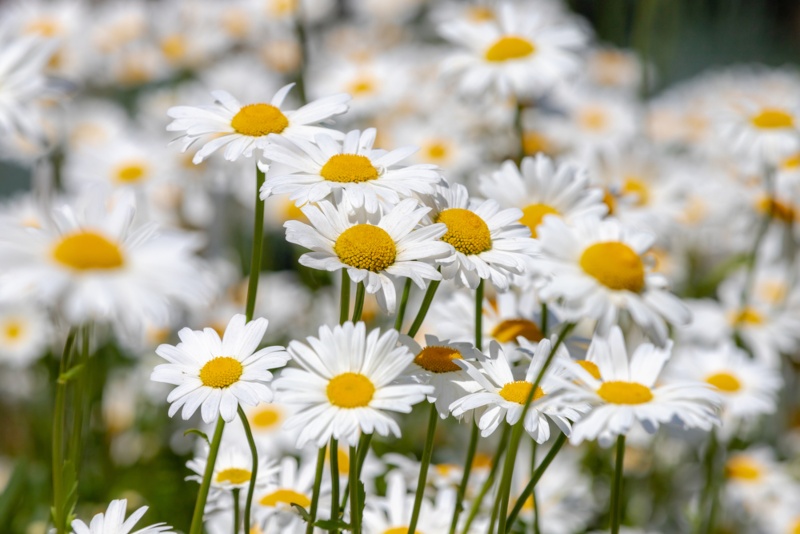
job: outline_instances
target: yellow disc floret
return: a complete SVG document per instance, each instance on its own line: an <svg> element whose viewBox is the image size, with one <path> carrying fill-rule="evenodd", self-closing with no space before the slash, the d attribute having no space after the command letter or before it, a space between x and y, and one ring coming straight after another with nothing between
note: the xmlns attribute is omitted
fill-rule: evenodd
<svg viewBox="0 0 800 534"><path fill-rule="evenodd" d="M414 358L414 363L426 370L435 373L442 373L459 371L461 368L452 361L456 359L462 359L462 355L458 350L445 346L427 346Z"/></svg>
<svg viewBox="0 0 800 534"><path fill-rule="evenodd" d="M739 326L748 325L753 326L762 324L764 322L764 318L760 312L752 307L747 306L743 308L734 314L733 317L732 322L734 326Z"/></svg>
<svg viewBox="0 0 800 534"><path fill-rule="evenodd" d="M311 501L307 496L292 489L278 489L265 495L259 500L259 504L266 507L274 507L280 504L290 505L293 504L297 504L305 508L309 508Z"/></svg>
<svg viewBox="0 0 800 534"><path fill-rule="evenodd" d="M504 399L510 402L521 404L525 404L533 386L532 383L525 381L514 381L504 385L499 392L499 395ZM544 396L545 394L541 387L537 387L533 395L532 402Z"/></svg>
<svg viewBox="0 0 800 534"><path fill-rule="evenodd" d="M251 473L249 470L238 468L227 468L219 472L216 477L216 483L228 483L236 485L239 484L243 484L249 481L251 477Z"/></svg>
<svg viewBox="0 0 800 534"><path fill-rule="evenodd" d="M269 104L259 103L243 106L231 120L231 125L236 132L246 136L259 137L267 135L271 133L281 133L289 124L288 120L284 114L276 107Z"/></svg>
<svg viewBox="0 0 800 534"><path fill-rule="evenodd" d="M600 380L601 378L601 374L599 369L597 365L593 362L586 360L580 360L575 362L582 367L586 371L595 379Z"/></svg>
<svg viewBox="0 0 800 534"><path fill-rule="evenodd" d="M523 215L520 219L520 223L529 227L532 237L537 237L537 228L542 222L545 215L559 215L559 211L551 206L540 203L535 203L527 206L522 209Z"/></svg>
<svg viewBox="0 0 800 534"><path fill-rule="evenodd" d="M53 257L62 264L77 270L108 270L121 268L124 264L124 259L120 248L106 237L91 231L80 231L64 236L53 249Z"/></svg>
<svg viewBox="0 0 800 534"><path fill-rule="evenodd" d="M267 429L275 427L282 419L282 414L280 410L271 405L260 407L254 414L252 414L250 418L252 425L260 429Z"/></svg>
<svg viewBox="0 0 800 534"><path fill-rule="evenodd" d="M727 477L745 481L754 481L761 478L761 466L753 460L744 456L739 456L730 459L725 466L725 473Z"/></svg>
<svg viewBox="0 0 800 534"><path fill-rule="evenodd" d="M647 387L641 384L635 382L615 381L609 381L603 383L597 391L597 394L608 403L633 405L646 403L652 400L653 396L651 390Z"/></svg>
<svg viewBox="0 0 800 534"><path fill-rule="evenodd" d="M492 330L491 337L501 343L507 343L515 340L520 336L532 342L537 342L543 339L542 333L538 326L532 321L525 319L519 318L517 319L508 319L501 322Z"/></svg>
<svg viewBox="0 0 800 534"><path fill-rule="evenodd" d="M720 390L726 392L735 392L741 389L741 383L737 377L727 372L721 372L712 375L706 378L706 382Z"/></svg>
<svg viewBox="0 0 800 534"><path fill-rule="evenodd" d="M213 358L209 361L201 368L199 377L204 386L215 388L226 388L237 382L243 373L243 366L237 359L227 356L221 356Z"/></svg>
<svg viewBox="0 0 800 534"><path fill-rule="evenodd" d="M773 108L764 108L757 114L751 117L751 123L756 127L760 129L777 129L794 128L794 120L793 116L784 110Z"/></svg>
<svg viewBox="0 0 800 534"><path fill-rule="evenodd" d="M444 223L447 227L447 231L441 239L450 244L458 251L466 255L475 255L490 250L492 245L491 233L485 221L479 216L470 210L459 208L450 208L441 212L436 219L436 223Z"/></svg>
<svg viewBox="0 0 800 534"><path fill-rule="evenodd" d="M626 290L638 293L645 287L645 274L644 265L639 255L626 244L612 241L593 244L586 248L582 254L579 262L582 269L588 274L607 287L614 290Z"/></svg>
<svg viewBox="0 0 800 534"><path fill-rule="evenodd" d="M123 184L132 184L140 181L148 175L148 168L146 164L138 162L127 162L116 168L113 176L116 182Z"/></svg>
<svg viewBox="0 0 800 534"><path fill-rule="evenodd" d="M519 59L529 56L535 53L536 49L535 45L527 39L516 36L504 36L493 43L485 52L485 60L493 62L501 62Z"/></svg>
<svg viewBox="0 0 800 534"><path fill-rule="evenodd" d="M325 180L340 183L359 183L369 181L378 178L380 174L369 158L363 155L351 154L336 154L325 163L319 173Z"/></svg>
<svg viewBox="0 0 800 534"><path fill-rule="evenodd" d="M326 389L327 396L331 404L341 408L355 408L368 406L375 392L375 387L368 377L358 373L347 372L336 376L330 380Z"/></svg>
<svg viewBox="0 0 800 534"><path fill-rule="evenodd" d="M641 179L634 177L628 177L623 184L621 189L623 194L637 197L636 198L636 206L642 206L647 205L649 201L650 193L647 183Z"/></svg>
<svg viewBox="0 0 800 534"><path fill-rule="evenodd" d="M334 251L343 263L352 267L377 272L384 270L395 262L397 251L395 242L387 232L378 226L366 224L358 224L344 231L337 239L333 247Z"/></svg>

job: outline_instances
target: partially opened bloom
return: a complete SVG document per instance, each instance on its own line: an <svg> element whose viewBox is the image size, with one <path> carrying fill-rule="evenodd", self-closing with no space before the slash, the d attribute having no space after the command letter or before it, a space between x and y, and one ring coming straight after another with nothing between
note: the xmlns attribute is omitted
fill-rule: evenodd
<svg viewBox="0 0 800 534"><path fill-rule="evenodd" d="M226 438L221 446L219 453L214 464L211 480L211 489L218 492L247 489L252 477L253 458L249 449L243 448L243 444L233 443ZM202 483L208 459L208 449L200 455L187 462L186 466L196 474L187 476L186 480L193 480ZM257 485L265 484L275 473L277 469L274 463L270 464L265 456L261 453L258 458L258 468L256 481Z"/></svg>
<svg viewBox="0 0 800 534"><path fill-rule="evenodd" d="M321 447L332 437L355 447L361 433L400 436L400 426L385 412L389 411L408 413L413 405L424 400L426 395L433 393L432 386L397 380L415 357L405 346L397 346L398 332L391 329L382 334L376 329L367 334L365 324L347 322L332 329L328 326L320 327L318 338L308 336L306 344L293 340L287 348L293 359L302 369L285 368L274 384L281 402L299 405L299 411L288 419L285 425L287 429L300 428L297 446L302 447L310 441Z"/></svg>
<svg viewBox="0 0 800 534"><path fill-rule="evenodd" d="M283 366L289 358L283 347L273 346L257 350L268 326L268 320L259 318L245 324L245 316L240 314L231 319L222 338L212 327L198 332L185 327L177 333L182 341L176 346L161 344L155 352L170 363L157 365L151 376L151 380L176 385L167 398L171 405L169 411L170 418L182 408L181 417L188 420L200 407L203 422L210 423L220 416L228 423L235 418L239 404L253 406L261 402L271 402L273 395L267 384L272 378L271 369Z"/></svg>
<svg viewBox="0 0 800 534"><path fill-rule="evenodd" d="M301 459L302 465L293 457L285 457L281 460L277 475L264 485L259 487L259 491L255 495L255 515L257 523L268 533L267 524L273 528L279 525L285 528L286 523L292 523L298 521L299 517L292 505L296 504L306 509L311 506L315 471L315 461L309 457ZM327 500L323 496L328 493L328 488L323 487L319 501L324 506ZM325 511L321 516L326 518L330 512Z"/></svg>
<svg viewBox="0 0 800 534"><path fill-rule="evenodd" d="M141 507L126 519L127 499L111 501L105 513L100 513L94 516L88 525L81 520L75 519L71 524L74 534L155 534L172 532L172 528L162 523L154 524L132 532L132 530L148 509L148 506Z"/></svg>

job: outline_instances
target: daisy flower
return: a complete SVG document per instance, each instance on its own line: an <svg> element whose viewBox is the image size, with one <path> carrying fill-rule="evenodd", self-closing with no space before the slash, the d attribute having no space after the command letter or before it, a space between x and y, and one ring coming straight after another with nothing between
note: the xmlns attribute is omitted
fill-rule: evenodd
<svg viewBox="0 0 800 534"><path fill-rule="evenodd" d="M239 404L253 406L261 402L271 402L273 395L267 384L273 378L268 369L284 366L289 358L283 347L273 346L256 351L268 327L268 321L262 317L245 324L245 316L240 314L234 316L229 322L222 338L214 329L208 328L198 332L185 327L177 333L181 341L177 346L162 344L156 350L157 354L169 362L155 367L150 380L176 385L167 398L171 405L169 411L170 418L182 408L182 419L188 419L200 407L203 422L210 423L220 416L228 423L235 418Z"/></svg>
<svg viewBox="0 0 800 534"><path fill-rule="evenodd" d="M105 513L99 513L93 517L89 525L78 519L72 521L71 526L74 534L155 534L172 532L171 527L161 523L148 526L131 533L132 529L147 511L147 506L141 507L126 519L127 499L111 501Z"/></svg>
<svg viewBox="0 0 800 534"><path fill-rule="evenodd" d="M382 303L391 313L395 309L396 291L392 277L398 276L410 278L421 288L425 288L426 280L441 280L441 275L433 266L427 263L450 254L452 249L448 244L439 240L447 230L444 224L433 224L420 228L416 228L428 212L430 208L420 207L414 199L406 199L380 216L360 210L352 210L348 202L344 201L335 206L327 201L319 202L316 206L308 205L301 208L312 226L296 221L285 222L287 240L313 250L299 257L300 264L311 268L330 271L346 269L350 278L356 283L363 282L368 293L378 293Z"/></svg>
<svg viewBox="0 0 800 534"><path fill-rule="evenodd" d="M522 416L523 410L534 383L550 353L551 341L545 339L540 342L523 377L519 377L521 369L512 369L508 359L498 343L493 343L490 348L490 358L482 358L479 367L465 360L457 360L457 364L461 367L481 386L481 390L466 395L452 403L450 408L454 416L459 417L467 411L486 407L478 422L482 437L490 436L504 419L510 426L516 424ZM537 443L546 442L550 435L549 417L567 436L570 432L570 420L579 419L581 406L565 404L558 394L561 382L553 381L554 367L550 366L533 395L523 426ZM554 360L570 359L565 348L560 346Z"/></svg>
<svg viewBox="0 0 800 534"><path fill-rule="evenodd" d="M52 340L53 330L51 319L41 308L22 302L8 302L0 306L0 364L6 364L16 367L26 367L44 354Z"/></svg>
<svg viewBox="0 0 800 534"><path fill-rule="evenodd" d="M367 506L364 512L364 524L365 532L396 534L404 533L408 531L416 496L410 492L402 473L393 470L386 476L387 486L385 497L375 497L368 499ZM447 532L455 503L455 496L452 490L441 489L437 493L436 504L432 503L429 499L423 498L415 531L421 533L440 533Z"/></svg>
<svg viewBox="0 0 800 534"><path fill-rule="evenodd" d="M231 443L223 443L218 456L214 465L211 481L211 489L217 492L247 489L251 479L253 460L250 450ZM203 454L187 462L186 466L196 474L186 477L186 480L192 480L202 484L208 458L208 449ZM274 463L270 466L263 454L258 457L258 469L256 479L256 485L262 485L277 472Z"/></svg>
<svg viewBox="0 0 800 534"><path fill-rule="evenodd" d="M320 327L318 338L308 337L307 344L292 340L288 348L289 353L301 369L285 368L274 384L281 402L298 405L301 409L284 423L287 429L301 428L296 446L303 447L309 440L321 448L331 437L355 447L361 433L400 436L400 427L385 411L409 413L413 405L424 400L426 395L433 393L433 386L397 381L403 371L414 359L414 355L404 346L397 346L398 332L390 329L382 335L378 329L372 330L367 336L364 322L348 323L332 328L325 326Z"/></svg>
<svg viewBox="0 0 800 534"><path fill-rule="evenodd" d="M268 532L267 523L276 528L275 522L284 526L287 523L300 519L291 504L296 504L306 509L310 508L315 474L315 460L309 457L304 458L301 466L295 457L286 457L281 460L277 476L261 487L255 496L255 514L256 522ZM317 518L327 518L330 512L326 509L323 514L318 514ZM326 501L325 497L320 497L319 503L325 506ZM325 495L328 490L324 486L320 495Z"/></svg>
<svg viewBox="0 0 800 534"><path fill-rule="evenodd" d="M443 181L436 165L422 164L398 167L397 163L419 150L415 147L406 147L390 151L372 149L377 132L373 127L362 132L355 130L348 132L341 144L328 135L317 135L312 143L303 139L288 139L274 138L271 146L264 148L264 158L283 165L273 165L261 190L262 199L274 194L289 194L291 199L299 205L317 202L330 196L333 192L342 191L355 207L365 206L370 213L378 210L379 201L391 205L414 195L428 195L433 193L434 186Z"/></svg>
<svg viewBox="0 0 800 534"><path fill-rule="evenodd" d="M199 139L209 139L195 154L192 161L197 165L218 149L225 147L224 158L233 162L242 156L250 157L254 149L262 149L271 143L268 135L272 134L296 138L309 139L322 132L335 137L338 132L314 125L347 111L350 96L344 94L321 98L293 111L280 109L293 83L280 89L269 103L255 103L243 105L227 91L212 91L215 101L214 105L198 107L188 106L178 106L168 109L168 115L174 119L167 127L167 131L184 132L175 140L180 142L184 152Z"/></svg>
<svg viewBox="0 0 800 534"><path fill-rule="evenodd" d="M439 261L444 279L454 279L457 285L475 289L483 278L488 280L500 291L508 289L511 275L524 273L526 262L536 249L536 242L530 238L530 230L518 222L523 215L521 210L513 208L502 210L496 201L471 202L466 187L460 184L455 184L448 188L438 188L438 193L433 201L434 206L430 216L434 223L444 223L448 230L441 239L453 246L453 254Z"/></svg>
<svg viewBox="0 0 800 534"><path fill-rule="evenodd" d="M596 364L600 375L599 379L578 363L563 359L559 361L577 380L571 381L562 380L563 387L569 391L565 395L570 402L587 403L594 407L572 428L571 443L576 445L586 440L597 439L601 446L609 446L618 435L626 435L637 422L649 433L654 433L660 424L675 423L684 428L697 428L707 431L720 423L717 410L723 401L709 383L683 381L660 386L655 383L671 353L671 344L661 350L646 342L639 346L629 360L622 332L616 325L611 330L607 339L596 336L590 345L588 359Z"/></svg>
<svg viewBox="0 0 800 534"><path fill-rule="evenodd" d="M561 219L550 217L538 228L542 257L536 259L536 269L544 274L540 295L543 300L555 304L558 315L564 320L573 321L583 318L597 319L597 333L606 335L611 326L617 323L622 310L627 311L635 323L661 346L667 341L667 330L665 320L676 325L686 324L690 318L688 310L679 299L666 290L667 280L661 275L648 272L643 256L650 248L654 240L654 235L627 227L612 219L600 221L580 220L568 227Z"/></svg>

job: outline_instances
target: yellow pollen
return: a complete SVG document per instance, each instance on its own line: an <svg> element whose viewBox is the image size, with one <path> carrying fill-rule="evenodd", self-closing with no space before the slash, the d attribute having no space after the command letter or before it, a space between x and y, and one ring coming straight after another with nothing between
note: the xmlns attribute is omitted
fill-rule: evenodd
<svg viewBox="0 0 800 534"><path fill-rule="evenodd" d="M276 107L269 104L261 103L244 105L231 120L231 127L239 134L256 137L265 136L272 133L281 133L289 124L288 120L282 112Z"/></svg>
<svg viewBox="0 0 800 534"><path fill-rule="evenodd" d="M135 162L129 162L117 167L114 173L114 177L117 182L125 184L130 184L138 182L145 178L148 173L148 169L146 164Z"/></svg>
<svg viewBox="0 0 800 534"><path fill-rule="evenodd" d="M741 384L737 377L727 372L720 372L712 375L706 378L706 382L720 390L726 392L735 392L741 389Z"/></svg>
<svg viewBox="0 0 800 534"><path fill-rule="evenodd" d="M63 237L53 250L53 256L60 263L74 269L83 271L88 270L108 270L120 268L125 262L121 251L117 245L100 234L89 231L79 231Z"/></svg>
<svg viewBox="0 0 800 534"><path fill-rule="evenodd" d="M491 234L487 225L483 219L470 210L459 208L452 208L442 211L436 218L436 222L444 223L447 227L447 231L441 239L450 244L458 251L466 255L476 255L491 249L492 245Z"/></svg>
<svg viewBox="0 0 800 534"><path fill-rule="evenodd" d="M615 381L609 381L603 383L597 391L597 394L608 403L633 405L646 403L652 400L653 396L651 390L647 387L641 384L635 382Z"/></svg>
<svg viewBox="0 0 800 534"><path fill-rule="evenodd" d="M532 131L526 131L523 136L523 148L526 155L534 155L540 152L551 155L555 153L556 149L552 141L544 135L538 132Z"/></svg>
<svg viewBox="0 0 800 534"><path fill-rule="evenodd" d="M761 325L764 321L763 316L758 311L751 307L746 307L735 313L732 321L735 326L746 325Z"/></svg>
<svg viewBox="0 0 800 534"><path fill-rule="evenodd" d="M601 374L597 365L593 362L585 360L581 360L577 361L578 366L579 365L591 375L594 379L601 380Z"/></svg>
<svg viewBox="0 0 800 534"><path fill-rule="evenodd" d="M579 112L578 120L583 127L587 129L595 132L603 130L607 124L607 116L605 111L601 108L593 107L589 107Z"/></svg>
<svg viewBox="0 0 800 534"><path fill-rule="evenodd" d="M504 399L510 402L521 404L525 404L533 386L532 383L525 381L516 381L505 384L499 392L499 395ZM541 387L537 387L531 402L535 401L544 396L545 394Z"/></svg>
<svg viewBox="0 0 800 534"><path fill-rule="evenodd" d="M794 128L794 119L792 115L783 110L775 108L764 108L757 114L751 117L751 123L756 127L760 129L775 129Z"/></svg>
<svg viewBox="0 0 800 534"><path fill-rule="evenodd" d="M477 469L486 468L490 468L492 465L492 456L485 453L477 453L474 458L472 463L472 467Z"/></svg>
<svg viewBox="0 0 800 534"><path fill-rule="evenodd" d="M773 218L788 224L792 223L797 217L794 207L790 204L774 198L764 197L758 201L757 208L763 213L768 214Z"/></svg>
<svg viewBox="0 0 800 534"><path fill-rule="evenodd" d="M341 408L351 408L364 407L368 406L375 392L375 387L371 381L366 376L356 373L348 372L335 376L330 380L326 389L326 393L329 400L333 405Z"/></svg>
<svg viewBox="0 0 800 534"><path fill-rule="evenodd" d="M640 256L624 243L613 241L596 243L586 248L582 254L579 262L582 269L588 274L607 287L614 290L626 290L638 293L645 287L645 276L644 265Z"/></svg>
<svg viewBox="0 0 800 534"><path fill-rule="evenodd" d="M304 221L308 219L305 216L300 207L299 207L293 202L287 199L285 199L282 204L283 221L295 220Z"/></svg>
<svg viewBox="0 0 800 534"><path fill-rule="evenodd" d="M351 81L348 87L348 92L356 97L374 93L376 89L376 85L374 81L370 76L362 75Z"/></svg>
<svg viewBox="0 0 800 534"><path fill-rule="evenodd" d="M754 481L761 478L761 468L758 463L746 457L736 457L729 460L725 467L725 473L727 477L747 481Z"/></svg>
<svg viewBox="0 0 800 534"><path fill-rule="evenodd" d="M513 36L504 36L493 43L485 52L485 60L492 62L501 62L519 59L529 56L535 53L536 49L535 45L526 39L521 37Z"/></svg>
<svg viewBox="0 0 800 534"><path fill-rule="evenodd" d="M337 239L333 247L334 251L343 263L350 266L375 272L383 271L395 262L397 251L394 241L386 231L377 226L366 224L359 224L345 230Z"/></svg>
<svg viewBox="0 0 800 534"><path fill-rule="evenodd" d="M280 504L287 504L285 505L297 504L305 508L309 507L312 501L305 495L291 489L278 489L261 497L259 504L266 507L274 507Z"/></svg>
<svg viewBox="0 0 800 534"><path fill-rule="evenodd" d="M532 237L537 238L537 228L542 222L545 215L560 215L558 210L546 204L535 203L527 206L522 209L523 215L520 219L520 223L529 227Z"/></svg>
<svg viewBox="0 0 800 534"><path fill-rule="evenodd" d="M161 41L161 51L168 60L175 61L184 57L187 49L185 39L180 35L176 34L167 37Z"/></svg>
<svg viewBox="0 0 800 534"><path fill-rule="evenodd" d="M451 360L462 359L460 352L455 349L444 346L427 346L414 358L414 363L428 371L435 373L442 373L459 371L461 368Z"/></svg>
<svg viewBox="0 0 800 534"><path fill-rule="evenodd" d="M249 470L238 468L229 468L220 471L217 475L216 478L217 483L223 483L227 482L233 484L242 484L249 481L251 477L251 473Z"/></svg>
<svg viewBox="0 0 800 534"><path fill-rule="evenodd" d="M12 320L5 324L3 330L5 335L7 339L11 339L13 340L19 338L24 332L24 326L20 321Z"/></svg>
<svg viewBox="0 0 800 534"><path fill-rule="evenodd" d="M543 339L542 333L538 326L532 321L526 319L519 318L503 320L491 331L491 337L501 343L515 342L518 337L522 337L531 342L537 342Z"/></svg>
<svg viewBox="0 0 800 534"><path fill-rule="evenodd" d="M800 153L796 153L783 161L780 167L786 170L792 170L800 168Z"/></svg>
<svg viewBox="0 0 800 534"><path fill-rule="evenodd" d="M264 406L252 415L250 419L253 426L262 429L267 429L275 427L281 420L281 412L277 409L271 406Z"/></svg>
<svg viewBox="0 0 800 534"><path fill-rule="evenodd" d="M442 142L432 142L426 146L424 152L429 160L440 161L447 158L449 154L449 148L446 143Z"/></svg>
<svg viewBox="0 0 800 534"><path fill-rule="evenodd" d="M216 357L204 364L200 371L200 379L204 386L215 388L226 388L237 382L243 373L243 366L238 360L232 357L224 356Z"/></svg>
<svg viewBox="0 0 800 534"><path fill-rule="evenodd" d="M360 183L376 179L380 176L378 170L373 166L371 160L365 156L353 154L336 154L327 161L320 171L320 174L325 180L340 183Z"/></svg>
<svg viewBox="0 0 800 534"><path fill-rule="evenodd" d="M634 177L628 177L621 188L624 195L634 195L636 198L636 206L642 206L647 205L649 201L649 189L646 183L641 179Z"/></svg>
<svg viewBox="0 0 800 534"><path fill-rule="evenodd" d="M408 534L409 526L400 526L398 527L392 527L385 530L382 534ZM415 529L414 534L424 534L420 531Z"/></svg>

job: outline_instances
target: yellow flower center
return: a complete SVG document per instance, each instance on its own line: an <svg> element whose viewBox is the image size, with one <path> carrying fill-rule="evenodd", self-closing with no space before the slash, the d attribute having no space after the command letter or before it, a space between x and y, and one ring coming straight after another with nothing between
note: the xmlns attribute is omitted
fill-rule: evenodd
<svg viewBox="0 0 800 534"><path fill-rule="evenodd" d="M519 59L529 56L535 53L536 49L535 45L527 39L516 36L504 36L493 43L485 52L485 60L492 62L501 62Z"/></svg>
<svg viewBox="0 0 800 534"><path fill-rule="evenodd" d="M725 469L725 473L727 477L746 481L754 481L761 478L761 468L759 464L747 457L736 457L729 460L726 464Z"/></svg>
<svg viewBox="0 0 800 534"><path fill-rule="evenodd" d="M761 325L764 321L763 316L758 311L751 307L746 307L735 313L732 321L735 326L746 325Z"/></svg>
<svg viewBox="0 0 800 534"><path fill-rule="evenodd" d="M462 356L458 350L444 346L427 346L414 358L414 363L428 371L435 373L442 373L459 371L461 368L451 360L462 359Z"/></svg>
<svg viewBox="0 0 800 534"><path fill-rule="evenodd" d="M706 378L706 382L722 391L729 392L735 392L741 389L741 384L737 377L727 372L720 372L712 375Z"/></svg>
<svg viewBox="0 0 800 534"><path fill-rule="evenodd" d="M796 153L791 156L785 159L781 164L781 168L787 170L794 170L800 167L800 153Z"/></svg>
<svg viewBox="0 0 800 534"><path fill-rule="evenodd" d="M616 205L616 200L613 194L609 190L605 189L604 190L603 203L607 205L608 211L609 216L613 215Z"/></svg>
<svg viewBox="0 0 800 534"><path fill-rule="evenodd" d="M622 187L623 194L628 195L632 195L636 197L636 206L642 206L647 205L649 200L649 189L645 181L642 180L635 177L628 177L625 181Z"/></svg>
<svg viewBox="0 0 800 534"><path fill-rule="evenodd" d="M250 418L253 426L262 429L269 429L274 427L280 422L282 414L279 410L270 405L259 408Z"/></svg>
<svg viewBox="0 0 800 534"><path fill-rule="evenodd" d="M398 527L392 527L385 530L382 534L408 534L409 526L400 526ZM424 534L419 530L415 530L413 534Z"/></svg>
<svg viewBox="0 0 800 534"><path fill-rule="evenodd" d="M327 161L320 171L320 174L325 180L340 183L359 183L377 179L379 176L379 172L373 165L370 159L363 155L349 154L336 154Z"/></svg>
<svg viewBox="0 0 800 534"><path fill-rule="evenodd" d="M258 137L265 136L271 133L280 133L290 124L285 115L276 107L269 104L258 103L243 106L231 120L231 127L238 133L248 136Z"/></svg>
<svg viewBox="0 0 800 534"><path fill-rule="evenodd" d="M360 75L350 82L348 86L348 92L356 97L374 93L376 90L376 84L373 78L367 75Z"/></svg>
<svg viewBox="0 0 800 534"><path fill-rule="evenodd" d="M520 223L529 227L531 232L532 237L537 238L537 228L542 222L545 215L560 215L559 211L551 206L539 203L535 203L527 206L522 209L523 215L520 220Z"/></svg>
<svg viewBox="0 0 800 534"><path fill-rule="evenodd" d="M467 17L471 20L477 22L485 22L495 20L495 15L494 11L490 8L485 6L470 6L467 10Z"/></svg>
<svg viewBox="0 0 800 534"><path fill-rule="evenodd" d="M602 108L596 107L588 107L588 108L581 110L578 115L578 122L586 129L595 132L601 131L606 127L608 120L606 112Z"/></svg>
<svg viewBox="0 0 800 534"><path fill-rule="evenodd" d="M800 518L799 518L795 520L790 528L790 534L800 534Z"/></svg>
<svg viewBox="0 0 800 534"><path fill-rule="evenodd" d="M206 363L200 370L200 379L204 386L215 388L226 388L237 382L243 373L243 366L237 359L227 356L222 356L214 358Z"/></svg>
<svg viewBox="0 0 800 534"><path fill-rule="evenodd" d="M216 479L217 483L223 483L227 482L233 484L242 484L248 482L251 477L251 473L249 470L238 468L229 468L222 470L217 474Z"/></svg>
<svg viewBox="0 0 800 534"><path fill-rule="evenodd" d="M771 303L776 304L781 303L786 297L788 293L788 288L785 282L775 280L770 281L764 281L757 285L757 294L763 299Z"/></svg>
<svg viewBox="0 0 800 534"><path fill-rule="evenodd" d="M644 265L639 255L624 243L612 241L596 243L586 248L582 254L579 262L582 269L588 274L607 287L614 290L626 290L638 293L645 287L645 276Z"/></svg>
<svg viewBox="0 0 800 534"><path fill-rule="evenodd" d="M173 61L179 60L185 56L187 50L186 41L181 35L176 34L167 37L161 41L161 50L163 54L168 60Z"/></svg>
<svg viewBox="0 0 800 534"><path fill-rule="evenodd" d="M773 218L788 224L791 224L797 217L795 209L791 204L775 198L763 197L758 202L757 209L763 213L767 214Z"/></svg>
<svg viewBox="0 0 800 534"><path fill-rule="evenodd" d="M585 360L580 360L576 362L579 365L591 375L594 379L601 380L601 374L599 369L597 365L593 362Z"/></svg>
<svg viewBox="0 0 800 534"><path fill-rule="evenodd" d="M119 166L115 171L114 177L117 182L125 184L130 184L138 182L147 176L148 172L148 168L146 164L137 162L130 162Z"/></svg>
<svg viewBox="0 0 800 534"><path fill-rule="evenodd" d="M3 331L7 339L11 340L15 340L20 337L23 333L25 329L23 324L16 320L11 320L4 325Z"/></svg>
<svg viewBox="0 0 800 534"><path fill-rule="evenodd" d="M533 155L540 152L547 154L553 154L556 152L556 148L551 140L541 133L533 131L526 131L523 136L523 148L526 155Z"/></svg>
<svg viewBox="0 0 800 534"><path fill-rule="evenodd" d="M526 319L518 318L504 320L497 325L491 332L491 337L501 343L506 343L514 341L520 336L531 342L537 342L543 340L543 335L539 328L534 322Z"/></svg>
<svg viewBox="0 0 800 534"><path fill-rule="evenodd" d="M351 408L364 407L368 406L375 392L375 387L368 377L358 373L347 372L336 376L330 380L326 389L326 393L329 400L333 405L341 408Z"/></svg>
<svg viewBox="0 0 800 534"><path fill-rule="evenodd" d="M441 161L447 158L449 154L449 146L445 142L439 141L434 141L426 145L424 149L424 153L429 160L436 161Z"/></svg>
<svg viewBox="0 0 800 534"><path fill-rule="evenodd" d="M615 381L609 381L603 383L597 391L597 394L608 403L633 405L646 403L652 400L653 396L651 390L647 387L641 384L635 382Z"/></svg>
<svg viewBox="0 0 800 534"><path fill-rule="evenodd" d="M458 251L466 255L475 255L490 250L492 245L491 235L488 227L483 219L470 210L459 208L450 208L441 212L436 219L437 223L444 223L447 227L447 231L441 239L450 244Z"/></svg>
<svg viewBox="0 0 800 534"><path fill-rule="evenodd" d="M120 248L114 243L105 237L97 233L89 231L80 231L64 236L53 250L53 256L60 263L76 270L93 270L97 269L108 270L120 268L124 265L124 259Z"/></svg>
<svg viewBox="0 0 800 534"><path fill-rule="evenodd" d="M280 504L287 504L285 505L297 504L305 508L309 507L312 501L305 495L291 489L278 489L265 495L259 500L259 504L266 507L274 507Z"/></svg>
<svg viewBox="0 0 800 534"><path fill-rule="evenodd" d="M485 453L477 452L473 460L472 465L473 469L484 469L492 467L492 456Z"/></svg>
<svg viewBox="0 0 800 534"><path fill-rule="evenodd" d="M366 224L358 224L344 231L337 239L333 247L336 254L343 263L356 268L369 270L373 272L383 271L395 262L397 251L395 242L387 232L378 226Z"/></svg>
<svg viewBox="0 0 800 534"><path fill-rule="evenodd" d="M756 128L763 129L773 129L794 128L794 119L792 115L783 110L775 108L764 108L757 114L751 117L751 122Z"/></svg>
<svg viewBox="0 0 800 534"><path fill-rule="evenodd" d="M516 381L505 384L499 392L499 395L504 399L510 402L521 404L525 404L533 386L532 383L525 381ZM533 395L532 402L544 396L545 394L541 387L537 386L536 390Z"/></svg>

